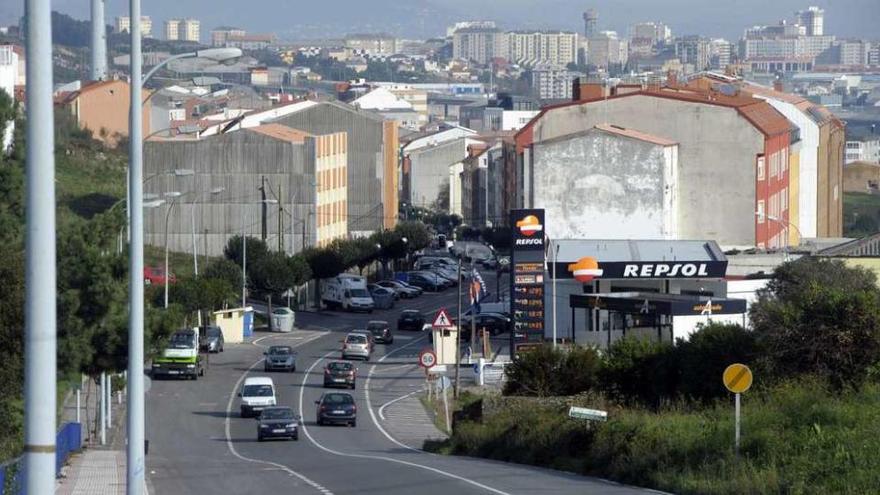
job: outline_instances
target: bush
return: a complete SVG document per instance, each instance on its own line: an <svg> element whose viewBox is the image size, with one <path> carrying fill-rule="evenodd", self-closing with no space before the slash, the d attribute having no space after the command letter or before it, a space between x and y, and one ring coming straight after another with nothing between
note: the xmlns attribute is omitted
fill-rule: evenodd
<svg viewBox="0 0 880 495"><path fill-rule="evenodd" d="M660 344L633 338L624 338L614 343L606 354L604 362L599 372L600 387L607 397L622 404L633 405L643 405L656 408L675 397L678 390L679 380L679 366L677 349L671 344Z"/></svg>
<svg viewBox="0 0 880 495"><path fill-rule="evenodd" d="M758 356L758 347L754 333L736 324L718 323L711 323L701 327L686 341L678 341L681 374L680 383L680 393L690 398L707 401L728 395L728 393L721 380L724 369L734 363L753 364Z"/></svg>
<svg viewBox="0 0 880 495"><path fill-rule="evenodd" d="M506 370L507 378L504 390L505 395L518 395L543 397L552 396L571 395L592 389L595 385L595 377L602 361L594 348L574 348L570 350L555 349L548 343L519 356Z"/></svg>
<svg viewBox="0 0 880 495"><path fill-rule="evenodd" d="M203 278L215 279L219 279L224 281L234 288L240 288L242 285L242 271L240 266L228 259L216 259L209 263L202 274Z"/></svg>

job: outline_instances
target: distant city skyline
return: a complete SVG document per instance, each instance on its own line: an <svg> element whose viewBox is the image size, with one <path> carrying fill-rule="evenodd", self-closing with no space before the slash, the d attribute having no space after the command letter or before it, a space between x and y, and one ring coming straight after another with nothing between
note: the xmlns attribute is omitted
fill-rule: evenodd
<svg viewBox="0 0 880 495"><path fill-rule="evenodd" d="M596 0L445 0L418 0L407 2L384 0L339 0L331 4L320 2L297 5L295 12L285 0L257 0L248 4L253 8L241 9L239 0L194 0L184 3L174 0L156 0L142 6L143 13L159 23L170 18L192 17L201 20L203 34L220 25L232 25L254 32L275 32L283 39L310 39L322 37L337 37L346 33L387 31L400 37L422 38L443 36L447 25L459 20L493 19L504 29L559 29L582 32L581 12L593 7L599 14L599 29L616 31L625 37L631 24L644 21L660 21L670 26L674 35L691 34L739 39L745 28L754 25L773 24L782 19L792 20L796 11L814 4L825 10L826 33L841 37L878 38L877 21L880 17L880 2L873 0L781 0L774 2L759 0L731 0L723 5L693 0L619 0L613 5L601 4ZM90 5L84 0L57 0L52 3L54 9L80 19L88 19ZM5 3L0 9L0 24L16 24L23 12L23 2ZM108 25L116 16L128 14L128 1L108 0L106 9ZM371 6L366 12L363 5Z"/></svg>

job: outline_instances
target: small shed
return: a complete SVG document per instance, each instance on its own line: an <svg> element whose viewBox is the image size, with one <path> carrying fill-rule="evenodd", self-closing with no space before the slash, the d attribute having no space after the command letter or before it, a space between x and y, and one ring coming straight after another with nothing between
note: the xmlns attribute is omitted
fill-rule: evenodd
<svg viewBox="0 0 880 495"><path fill-rule="evenodd" d="M253 319L254 311L252 307L234 308L226 309L214 312L215 324L221 329L225 343L242 343L245 337L253 335Z"/></svg>
<svg viewBox="0 0 880 495"><path fill-rule="evenodd" d="M446 329L433 329L429 324L425 326L427 331L433 331L433 345L437 360L437 365L454 365L456 362L456 328Z"/></svg>

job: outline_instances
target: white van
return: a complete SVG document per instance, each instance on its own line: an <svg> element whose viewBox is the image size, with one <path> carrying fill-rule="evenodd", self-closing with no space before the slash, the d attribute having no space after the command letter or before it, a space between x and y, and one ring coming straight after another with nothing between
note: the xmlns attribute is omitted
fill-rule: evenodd
<svg viewBox="0 0 880 495"><path fill-rule="evenodd" d="M322 281L322 302L329 308L341 308L348 311L365 311L371 313L375 307L375 303L368 289L366 278L352 274L344 273L330 279L326 279Z"/></svg>
<svg viewBox="0 0 880 495"><path fill-rule="evenodd" d="M275 406L277 404L276 393L273 380L268 377L247 377L238 395L241 397L241 417L258 416L265 407Z"/></svg>

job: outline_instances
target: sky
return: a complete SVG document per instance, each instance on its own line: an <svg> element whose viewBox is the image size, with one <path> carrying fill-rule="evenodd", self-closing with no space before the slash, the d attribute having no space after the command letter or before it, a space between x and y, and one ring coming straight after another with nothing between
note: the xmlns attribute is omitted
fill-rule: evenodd
<svg viewBox="0 0 880 495"><path fill-rule="evenodd" d="M274 32L284 39L300 39L329 38L355 32L389 32L400 37L421 38L444 35L447 25L457 20L493 19L504 29L557 29L582 31L581 12L591 7L598 11L600 29L609 29L625 35L630 24L643 21L661 21L670 26L675 34L691 34L738 39L746 27L762 24L774 24L781 18L792 19L794 11L815 4L825 9L826 32L841 37L880 39L880 0L613 0L601 2L597 0L344 0L322 1L287 0L142 0L142 13L152 16L155 32L161 33L163 19L192 16L202 21L203 41L207 40L211 28L222 25L234 25L252 32ZM89 17L89 0L52 0L53 8L80 19ZM0 25L16 24L23 11L24 0L0 0ZM111 25L115 16L127 14L129 2L124 0L106 0L107 22Z"/></svg>

